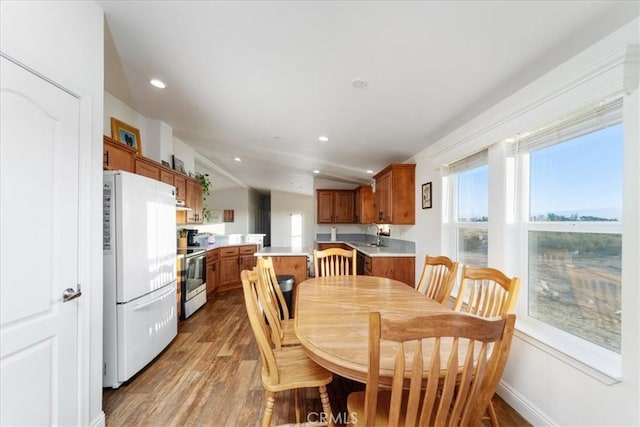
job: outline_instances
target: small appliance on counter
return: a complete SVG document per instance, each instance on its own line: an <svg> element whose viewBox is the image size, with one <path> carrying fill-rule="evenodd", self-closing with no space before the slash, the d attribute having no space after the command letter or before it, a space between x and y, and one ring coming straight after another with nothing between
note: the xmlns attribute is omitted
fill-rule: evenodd
<svg viewBox="0 0 640 427"><path fill-rule="evenodd" d="M187 230L187 245L188 247L199 246L195 238L198 233L198 230Z"/></svg>

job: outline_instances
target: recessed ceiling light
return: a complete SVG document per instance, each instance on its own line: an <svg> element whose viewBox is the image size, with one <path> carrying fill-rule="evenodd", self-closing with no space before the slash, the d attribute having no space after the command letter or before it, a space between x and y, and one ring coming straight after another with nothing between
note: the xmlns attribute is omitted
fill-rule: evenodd
<svg viewBox="0 0 640 427"><path fill-rule="evenodd" d="M162 89L166 88L166 84L162 81L158 79L151 79L149 83L155 87Z"/></svg>
<svg viewBox="0 0 640 427"><path fill-rule="evenodd" d="M367 85L367 81L363 79L359 78L354 78L352 81L352 86L359 89L365 88Z"/></svg>
<svg viewBox="0 0 640 427"><path fill-rule="evenodd" d="M366 173L369 174L373 174L373 170L366 170Z"/></svg>
<svg viewBox="0 0 640 427"><path fill-rule="evenodd" d="M321 172L318 170L313 170L314 175L315 174L319 174Z"/></svg>
<svg viewBox="0 0 640 427"><path fill-rule="evenodd" d="M330 139L328 137L324 136L320 136L319 135L318 140L322 142L326 142Z"/></svg>
<svg viewBox="0 0 640 427"><path fill-rule="evenodd" d="M236 157L233 159L237 162L241 162L242 161L240 157Z"/></svg>

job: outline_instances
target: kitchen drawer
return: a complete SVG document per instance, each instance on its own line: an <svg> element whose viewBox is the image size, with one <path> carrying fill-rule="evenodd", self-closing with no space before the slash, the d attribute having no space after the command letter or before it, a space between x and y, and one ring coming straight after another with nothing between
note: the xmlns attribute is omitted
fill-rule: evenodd
<svg viewBox="0 0 640 427"><path fill-rule="evenodd" d="M256 245L248 245L246 246L241 246L239 247L239 251L240 255L253 255L257 250L257 249Z"/></svg>
<svg viewBox="0 0 640 427"><path fill-rule="evenodd" d="M206 259L207 257L207 262L215 261L215 260L219 259L220 252L219 249L215 249L207 251Z"/></svg>
<svg viewBox="0 0 640 427"><path fill-rule="evenodd" d="M237 257L239 254L239 248L237 247L222 247L224 248L220 248L220 257Z"/></svg>

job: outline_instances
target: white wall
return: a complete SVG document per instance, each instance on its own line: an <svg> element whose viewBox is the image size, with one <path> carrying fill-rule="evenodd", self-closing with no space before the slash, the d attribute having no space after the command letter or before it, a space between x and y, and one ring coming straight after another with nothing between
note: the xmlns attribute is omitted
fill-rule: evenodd
<svg viewBox="0 0 640 427"><path fill-rule="evenodd" d="M291 246L291 214L301 213L303 217L303 246L313 249L315 238L315 197L285 192L271 191L271 247L287 247Z"/></svg>
<svg viewBox="0 0 640 427"><path fill-rule="evenodd" d="M0 6L0 36L2 52L79 96L81 108L80 135L85 142L80 148L80 167L79 280L82 285L82 298L78 299L79 309L79 420L79 425L104 425L104 416L102 408L102 178L103 92L103 14L101 9L94 1L74 2L11 2L1 1ZM24 165L17 165L16 176L24 172Z"/></svg>
<svg viewBox="0 0 640 427"><path fill-rule="evenodd" d="M434 208L426 211L417 206L415 233L418 259L426 253L452 252L446 244L438 243L438 236L444 241L442 220L443 190L438 167L492 145L489 155L490 168L501 168L500 144L494 144L521 131L549 122L563 112L571 111L577 106L593 104L609 96L624 93L625 141L622 286L624 297L622 303L622 379L618 382L599 374L560 352L550 348L523 331L518 322L509 362L498 393L535 425L578 425L583 426L640 425L640 351L638 338L640 334L640 290L637 285L640 274L640 178L639 172L640 156L638 123L640 115L638 88L638 50L640 23L638 19L622 28L454 131L415 156L418 164L416 170L416 193L423 182L433 181ZM491 263L521 277L527 276L517 259L517 251L508 251L509 240L506 228L507 219L503 216L496 221L502 224L500 229L492 228L502 245L490 245L489 252ZM494 176L489 181L500 190L490 197L490 204L504 206L506 201L501 182ZM526 309L520 300L519 313Z"/></svg>
<svg viewBox="0 0 640 427"><path fill-rule="evenodd" d="M208 204L212 210L220 210L220 220L222 220L222 214L223 210L234 210L234 222L230 222L224 223L224 234L242 234L253 233L254 230L249 228L250 221L249 218L255 216L255 212L251 213L249 207L249 190L244 188L233 188L213 191L210 196L212 202Z"/></svg>

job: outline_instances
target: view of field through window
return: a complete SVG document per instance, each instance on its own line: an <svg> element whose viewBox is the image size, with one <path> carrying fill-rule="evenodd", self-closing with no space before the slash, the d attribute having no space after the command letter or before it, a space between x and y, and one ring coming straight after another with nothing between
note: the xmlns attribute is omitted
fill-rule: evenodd
<svg viewBox="0 0 640 427"><path fill-rule="evenodd" d="M548 144L524 157L529 160L529 213L524 238L528 239L528 269L524 291L528 304L528 316L614 352L621 353L621 323L622 195L623 125L617 124L564 141L559 137L556 143ZM457 173L456 199L457 207L457 261L475 268L487 266L489 235L485 225L488 221L488 164ZM598 224L602 231L594 232L590 224Z"/></svg>
<svg viewBox="0 0 640 427"><path fill-rule="evenodd" d="M530 316L612 351L621 353L621 277L622 237L617 228L622 216L622 124L618 124L530 153L530 222L538 225L538 229L528 231L528 307ZM595 233L584 230L591 223L610 224L611 233ZM545 224L553 224L560 231L542 230Z"/></svg>

